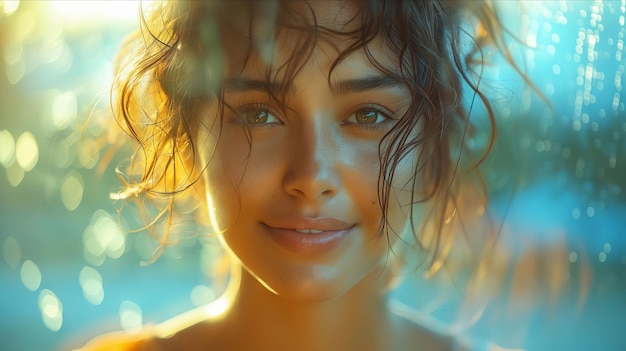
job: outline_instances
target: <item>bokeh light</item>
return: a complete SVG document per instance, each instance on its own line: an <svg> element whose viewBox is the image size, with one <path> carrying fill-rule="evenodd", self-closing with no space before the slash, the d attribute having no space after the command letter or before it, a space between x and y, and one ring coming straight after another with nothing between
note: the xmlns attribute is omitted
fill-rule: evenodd
<svg viewBox="0 0 626 351"><path fill-rule="evenodd" d="M190 296L192 303L196 306L203 306L208 304L214 301L217 297L214 291L211 287L204 285L198 285L193 287L191 291Z"/></svg>
<svg viewBox="0 0 626 351"><path fill-rule="evenodd" d="M16 142L15 150L15 154L18 165L26 172L31 171L35 166L39 158L39 151L36 139L31 132L25 132L19 136Z"/></svg>
<svg viewBox="0 0 626 351"><path fill-rule="evenodd" d="M59 93L54 97L52 105L52 119L53 123L57 129L61 130L69 127L76 117L77 111L77 100L76 96L73 92L69 91L67 92Z"/></svg>
<svg viewBox="0 0 626 351"><path fill-rule="evenodd" d="M14 187L17 187L22 181L24 177L25 173L23 168L22 168L15 162L6 168L7 181Z"/></svg>
<svg viewBox="0 0 626 351"><path fill-rule="evenodd" d="M9 16L15 12L18 9L20 2L19 0L4 0L2 3L2 7L4 14L4 15Z"/></svg>
<svg viewBox="0 0 626 351"><path fill-rule="evenodd" d="M79 280L83 293L85 297L91 304L96 305L100 305L104 298L104 294L102 277L97 270L90 266L86 266L81 269L79 276Z"/></svg>
<svg viewBox="0 0 626 351"><path fill-rule="evenodd" d="M6 168L10 166L13 163L15 155L14 156L15 150L15 142L13 137L10 131L6 130L2 130L0 133L0 163Z"/></svg>
<svg viewBox="0 0 626 351"><path fill-rule="evenodd" d="M94 20L108 23L117 22L128 22L138 19L138 10L140 5L145 6L149 6L151 0L118 0L114 2L103 0L80 1L80 2L69 0L49 0L49 7L53 14L73 24L94 24L89 22Z"/></svg>
<svg viewBox="0 0 626 351"><path fill-rule="evenodd" d="M112 218L110 214L103 210L98 210L93 214L91 224L85 230L83 234L84 255L86 260L92 264L98 266L103 265L106 256L113 258L118 258L124 253L125 249L126 237L124 232L116 221Z"/></svg>
<svg viewBox="0 0 626 351"><path fill-rule="evenodd" d="M69 211L75 210L80 204L82 200L84 188L82 177L80 173L74 172L70 172L64 180L60 189L61 193L61 198L64 205Z"/></svg>
<svg viewBox="0 0 626 351"><path fill-rule="evenodd" d="M38 290L41 283L42 278L41 273L38 267L32 260L27 260L23 262L20 272L21 280L25 287L29 290L34 291Z"/></svg>
<svg viewBox="0 0 626 351"><path fill-rule="evenodd" d="M122 329L128 332L140 332L143 326L142 313L141 308L135 303L131 301L123 301L120 306L119 312L120 322Z"/></svg>
<svg viewBox="0 0 626 351"><path fill-rule="evenodd" d="M125 35L137 27L139 6L149 6L151 1L0 1L0 224L1 261L0 334L5 349L20 350L72 349L98 333L120 329L135 332L193 307L210 304L206 311L216 315L224 311L229 301L219 298L226 276L221 247L204 226L176 224L177 234L156 262L151 261L160 248L156 239L163 230L144 231L142 214L120 198L112 202L108 195L121 189L114 168L127 162L130 150L115 150L108 98L116 53ZM549 350L557 343L567 350L621 350L626 342L622 320L626 312L626 236L626 114L624 88L624 41L626 34L626 2L584 0L578 1L522 1L523 17L513 1L501 9L508 25L523 28L521 42L508 38L511 49L552 106L548 106L492 53L484 53L495 62L487 69L485 82L492 85L500 138L485 166L485 180L490 187L490 206L476 206L476 215L490 214L501 229L494 252L474 281L481 283L469 294L456 288L471 278L464 271L476 257L467 252L453 252L449 266L440 265L440 273L425 281L408 279L392 296L477 338L488 338L512 349ZM484 142L480 132L469 141L477 150ZM481 304L467 305L471 293ZM481 230L469 237L483 239ZM476 118L479 132L481 115Z"/></svg>
<svg viewBox="0 0 626 351"><path fill-rule="evenodd" d="M52 331L58 331L61 329L63 322L63 307L60 301L55 294L51 291L47 289L43 289L39 295L39 306L43 322L48 329Z"/></svg>
<svg viewBox="0 0 626 351"><path fill-rule="evenodd" d="M20 262L21 258L21 248L19 244L15 238L9 235L4 241L2 249L2 255L10 268L16 268Z"/></svg>

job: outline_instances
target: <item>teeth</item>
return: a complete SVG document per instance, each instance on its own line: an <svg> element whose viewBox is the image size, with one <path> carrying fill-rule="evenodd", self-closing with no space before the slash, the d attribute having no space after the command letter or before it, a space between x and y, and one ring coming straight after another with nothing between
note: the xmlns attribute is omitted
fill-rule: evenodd
<svg viewBox="0 0 626 351"><path fill-rule="evenodd" d="M316 234L321 233L324 231L320 230L304 229L306 230L295 230L298 232L308 234Z"/></svg>

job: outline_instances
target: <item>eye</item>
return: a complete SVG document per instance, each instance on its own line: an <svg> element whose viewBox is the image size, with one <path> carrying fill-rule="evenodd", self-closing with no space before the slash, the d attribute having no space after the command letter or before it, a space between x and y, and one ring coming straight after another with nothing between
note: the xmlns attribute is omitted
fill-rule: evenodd
<svg viewBox="0 0 626 351"><path fill-rule="evenodd" d="M243 107L240 113L242 118L249 124L253 125L274 124L282 124L282 122L269 111L269 109L263 106L252 105L248 105Z"/></svg>
<svg viewBox="0 0 626 351"><path fill-rule="evenodd" d="M380 123L386 119L386 117L382 115L379 111L373 110L362 110L358 111L354 114L356 122L362 124L373 124Z"/></svg>
<svg viewBox="0 0 626 351"><path fill-rule="evenodd" d="M390 118L388 114L378 109L374 108L362 108L353 113L349 117L342 121L342 124L372 125L379 124L386 122Z"/></svg>

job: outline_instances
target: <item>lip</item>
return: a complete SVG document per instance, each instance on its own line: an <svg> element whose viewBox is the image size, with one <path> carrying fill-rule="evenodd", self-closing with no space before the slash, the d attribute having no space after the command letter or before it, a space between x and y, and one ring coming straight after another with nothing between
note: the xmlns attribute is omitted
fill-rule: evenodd
<svg viewBox="0 0 626 351"><path fill-rule="evenodd" d="M325 217L315 218L289 217L291 218L282 218L276 221L266 222L261 223L267 230L270 236L277 244L290 251L299 254L319 254L330 251L340 243L352 230L354 226L338 219Z"/></svg>

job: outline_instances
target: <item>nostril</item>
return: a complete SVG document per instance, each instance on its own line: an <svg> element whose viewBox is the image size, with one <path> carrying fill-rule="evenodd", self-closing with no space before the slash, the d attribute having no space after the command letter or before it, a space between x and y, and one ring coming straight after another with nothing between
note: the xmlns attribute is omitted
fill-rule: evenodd
<svg viewBox="0 0 626 351"><path fill-rule="evenodd" d="M318 173L314 174L307 174L302 173L298 174L292 174L284 180L284 189L286 193L294 197L312 200L319 200L332 197L337 194L338 186L338 181L332 177L326 177L322 176Z"/></svg>
<svg viewBox="0 0 626 351"><path fill-rule="evenodd" d="M336 192L334 189L330 188L324 189L322 190L317 187L313 186L307 187L299 187L296 186L287 188L287 192L293 196L311 199L316 199L330 197L334 196Z"/></svg>

